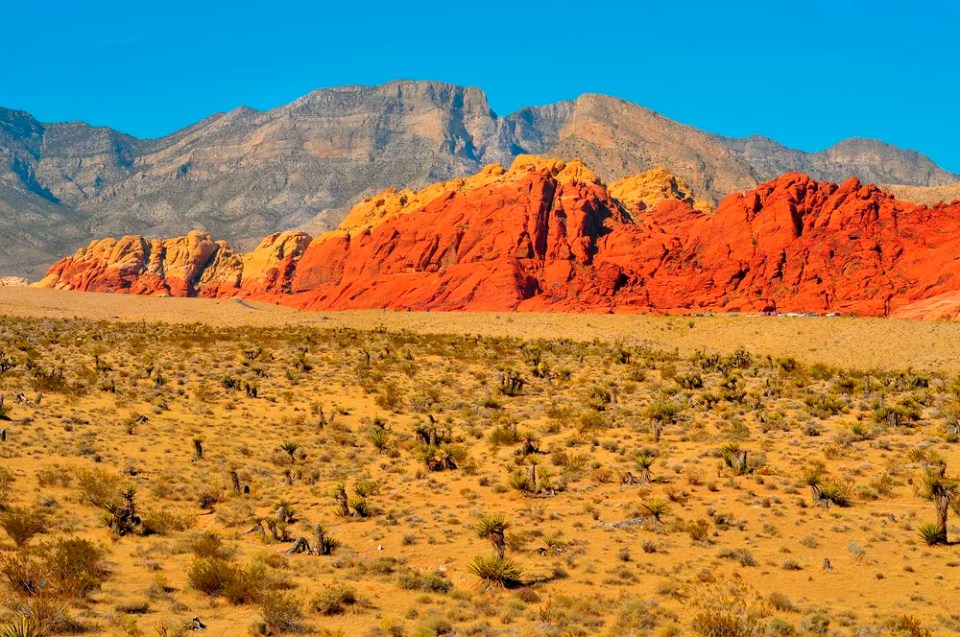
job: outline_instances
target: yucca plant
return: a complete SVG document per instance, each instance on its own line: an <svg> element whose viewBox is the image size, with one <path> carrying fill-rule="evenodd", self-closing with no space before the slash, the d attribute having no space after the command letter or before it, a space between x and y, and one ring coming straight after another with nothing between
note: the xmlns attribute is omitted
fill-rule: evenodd
<svg viewBox="0 0 960 637"><path fill-rule="evenodd" d="M936 523L925 523L919 526L919 532L921 537L926 544L931 546L945 544L947 543L947 536L946 531L943 527Z"/></svg>
<svg viewBox="0 0 960 637"><path fill-rule="evenodd" d="M46 633L41 628L31 621L26 619L21 619L13 623L10 623L0 626L0 637L45 637Z"/></svg>
<svg viewBox="0 0 960 637"><path fill-rule="evenodd" d="M358 517L363 518L369 517L372 513L369 505L365 497L357 497L350 500L349 505L353 510L354 514Z"/></svg>
<svg viewBox="0 0 960 637"><path fill-rule="evenodd" d="M503 515L497 514L495 515L485 515L480 517L476 530L478 537L490 541L499 559L504 559L506 547L505 533L510 525L505 519Z"/></svg>
<svg viewBox="0 0 960 637"><path fill-rule="evenodd" d="M636 460L636 465L642 481L648 483L651 481L651 469L654 463L654 458L646 453L641 453Z"/></svg>
<svg viewBox="0 0 960 637"><path fill-rule="evenodd" d="M849 486L836 480L824 482L819 485L819 504L822 506L828 506L833 505L841 507L848 507L851 503Z"/></svg>
<svg viewBox="0 0 960 637"><path fill-rule="evenodd" d="M340 482L334 489L331 495L336 501L338 508L338 513L343 517L348 517L350 514L349 502L347 493L344 485Z"/></svg>
<svg viewBox="0 0 960 637"><path fill-rule="evenodd" d="M300 444L294 441L285 441L280 445L280 449L288 454L291 460L291 461L295 460L295 453L301 448Z"/></svg>
<svg viewBox="0 0 960 637"><path fill-rule="evenodd" d="M334 551L341 544L336 540L329 536L327 531L321 524L317 523L314 527L314 531L316 536L316 552L318 555L327 556L332 555Z"/></svg>
<svg viewBox="0 0 960 637"><path fill-rule="evenodd" d="M659 401L651 404L647 407L645 414L651 425L654 442L659 442L664 428L668 425L675 423L680 412L680 408L677 404L667 401Z"/></svg>
<svg viewBox="0 0 960 637"><path fill-rule="evenodd" d="M740 447L738 443L727 443L722 446L720 450L720 456L723 462L738 475L744 475L751 471L748 461L748 452Z"/></svg>
<svg viewBox="0 0 960 637"><path fill-rule="evenodd" d="M642 504L645 511L659 523L663 515L667 513L669 509L669 502L660 498L657 498L648 500Z"/></svg>
<svg viewBox="0 0 960 637"><path fill-rule="evenodd" d="M936 543L947 543L947 524L950 505L960 498L960 484L957 480L946 477L946 466L943 462L932 467L927 471L920 489L921 496L932 501L935 505L937 517L936 526L942 530L942 542Z"/></svg>
<svg viewBox="0 0 960 637"><path fill-rule="evenodd" d="M509 479L509 485L514 489L525 495L535 493L536 489L535 485L531 482L530 477L522 472L517 471L512 474Z"/></svg>
<svg viewBox="0 0 960 637"><path fill-rule="evenodd" d="M380 454L384 454L388 447L388 435L386 430L381 427L373 427L368 435L368 439L374 447Z"/></svg>
<svg viewBox="0 0 960 637"><path fill-rule="evenodd" d="M468 567L469 571L481 580L480 587L482 591L491 588L508 589L522 586L522 569L510 558L494 556L477 556Z"/></svg>
<svg viewBox="0 0 960 637"><path fill-rule="evenodd" d="M821 493L822 471L819 467L810 467L805 470L803 476L804 482L811 488L812 500L815 505L822 505Z"/></svg>

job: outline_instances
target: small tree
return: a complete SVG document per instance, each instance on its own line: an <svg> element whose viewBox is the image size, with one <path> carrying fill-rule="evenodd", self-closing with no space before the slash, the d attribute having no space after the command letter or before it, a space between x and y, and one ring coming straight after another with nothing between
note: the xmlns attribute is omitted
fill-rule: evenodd
<svg viewBox="0 0 960 637"><path fill-rule="evenodd" d="M339 546L339 542L331 537L326 530L321 524L317 523L314 527L314 531L316 536L316 545L315 550L318 555L327 556L332 555L335 549Z"/></svg>
<svg viewBox="0 0 960 637"><path fill-rule="evenodd" d="M338 512L342 517L346 517L350 516L349 499L344 485L341 483L336 486L331 494L338 506Z"/></svg>
<svg viewBox="0 0 960 637"><path fill-rule="evenodd" d="M280 445L280 449L288 454L292 462L295 460L295 453L302 447L299 443L292 441L285 441Z"/></svg>
<svg viewBox="0 0 960 637"><path fill-rule="evenodd" d="M654 463L654 458L650 455L644 452L639 455L636 460L636 464L637 468L640 473L640 477L643 482L647 483L651 483L651 469Z"/></svg>
<svg viewBox="0 0 960 637"><path fill-rule="evenodd" d="M928 469L921 487L921 496L934 502L937 517L936 526L937 533L924 534L928 544L946 544L948 540L947 531L948 516L951 503L956 503L960 497L960 484L957 480L946 477L946 464L940 464Z"/></svg>
<svg viewBox="0 0 960 637"><path fill-rule="evenodd" d="M509 523L505 521L504 516L500 514L488 515L481 516L476 529L478 537L490 541L499 559L504 558L506 549L505 531L509 527Z"/></svg>
<svg viewBox="0 0 960 637"><path fill-rule="evenodd" d="M680 412L679 406L673 402L665 401L657 401L648 406L645 413L652 429L653 438L654 442L659 442L664 428L675 423Z"/></svg>

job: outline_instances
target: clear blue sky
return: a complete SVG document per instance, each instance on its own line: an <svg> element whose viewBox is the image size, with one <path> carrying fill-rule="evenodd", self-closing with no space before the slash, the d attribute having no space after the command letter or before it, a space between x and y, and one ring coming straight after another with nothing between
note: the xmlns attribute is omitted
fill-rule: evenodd
<svg viewBox="0 0 960 637"><path fill-rule="evenodd" d="M875 137L924 152L946 168L960 173L960 3L955 0L865 1L842 0L658 2L400 2L382 3L353 0L333 2L194 2L7 2L0 17L0 105L29 111L43 121L82 120L146 137L160 136L215 112L243 105L266 110L318 88L346 84L375 84L397 78L434 79L484 88L495 111L505 114L522 106L572 98L584 92L608 93L642 104L680 121L726 135L765 134L793 147L816 151L849 136Z"/></svg>

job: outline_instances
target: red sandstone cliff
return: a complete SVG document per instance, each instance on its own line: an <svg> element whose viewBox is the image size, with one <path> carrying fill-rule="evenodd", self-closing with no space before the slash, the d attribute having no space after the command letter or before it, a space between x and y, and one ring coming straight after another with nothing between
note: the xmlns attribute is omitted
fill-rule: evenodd
<svg viewBox="0 0 960 637"><path fill-rule="evenodd" d="M39 286L146 294L249 297L306 309L386 308L403 309L583 311L808 311L920 317L957 315L960 295L960 202L930 208L896 200L893 196L852 179L842 185L819 183L799 173L788 174L748 192L730 195L713 211L667 171L655 170L607 186L584 164L520 156L509 170L493 164L473 177L436 184L418 192L389 190L356 206L338 230L315 239L294 232L271 235L248 255L238 255L203 232L182 238L149 242L139 237L99 241L54 265Z"/></svg>

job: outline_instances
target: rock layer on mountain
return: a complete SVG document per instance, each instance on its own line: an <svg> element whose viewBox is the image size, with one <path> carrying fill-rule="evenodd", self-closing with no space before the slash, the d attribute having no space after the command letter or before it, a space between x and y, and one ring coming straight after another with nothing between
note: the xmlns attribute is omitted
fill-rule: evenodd
<svg viewBox="0 0 960 637"><path fill-rule="evenodd" d="M792 172L746 192L727 196L714 211L695 208L696 198L681 181L662 168L609 186L582 162L522 156L508 169L492 164L475 176L404 194L392 190L357 205L339 230L313 239L302 233L274 233L248 255L238 255L206 234L193 233L184 238L150 242L138 237L99 241L54 265L40 286L78 290L252 298L310 310L376 308L409 309L634 312L764 311L835 312L874 316L941 316L960 290L960 203L928 207L907 203L853 178L839 185Z"/></svg>
<svg viewBox="0 0 960 637"><path fill-rule="evenodd" d="M466 177L495 161L507 165L521 154L547 154L569 160L580 157L607 182L663 165L712 206L728 193L746 190L785 172L804 171L819 180L841 181L852 175L871 182L934 186L960 181L922 155L869 140L848 140L819 153L796 152L766 138L728 139L674 122L648 109L617 98L591 94L553 105L523 108L505 117L493 113L482 90L434 82L399 81L373 87L351 86L320 90L267 112L244 108L211 116L187 128L156 140L141 140L110 129L78 123L45 124L22 112L0 109L0 274L39 275L53 259L98 237L131 234L170 236L201 229L243 248L251 248L262 235L300 227L318 235L336 226L349 206L387 188L418 191L433 183Z"/></svg>

